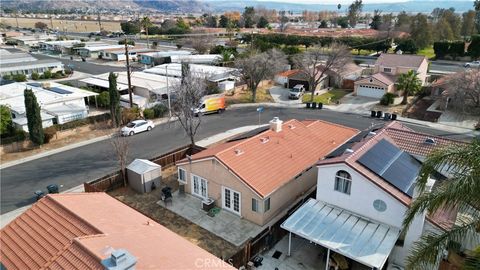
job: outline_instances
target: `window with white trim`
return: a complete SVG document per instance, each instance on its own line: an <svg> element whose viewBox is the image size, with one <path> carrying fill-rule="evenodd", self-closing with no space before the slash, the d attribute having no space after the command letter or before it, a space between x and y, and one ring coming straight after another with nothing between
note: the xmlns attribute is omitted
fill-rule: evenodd
<svg viewBox="0 0 480 270"><path fill-rule="evenodd" d="M337 172L335 178L335 183L334 190L337 191L347 194L350 194L351 190L351 177L349 173L345 171L341 170Z"/></svg>
<svg viewBox="0 0 480 270"><path fill-rule="evenodd" d="M178 170L178 181L184 183L186 183L187 179L186 181L186 171L183 169L179 167Z"/></svg>
<svg viewBox="0 0 480 270"><path fill-rule="evenodd" d="M271 207L270 202L270 198L266 198L268 199L265 199L264 204L264 212L268 212L266 211L270 210L270 205Z"/></svg>
<svg viewBox="0 0 480 270"><path fill-rule="evenodd" d="M254 212L258 212L258 201L254 198L252 198L252 211Z"/></svg>

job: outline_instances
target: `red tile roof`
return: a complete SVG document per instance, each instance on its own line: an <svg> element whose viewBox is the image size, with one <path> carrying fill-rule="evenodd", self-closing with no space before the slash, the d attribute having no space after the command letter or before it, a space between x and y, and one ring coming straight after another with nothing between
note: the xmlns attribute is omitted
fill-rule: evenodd
<svg viewBox="0 0 480 270"><path fill-rule="evenodd" d="M281 132L270 130L266 131L247 139L227 143L215 146L192 156L192 161L208 158L215 158L225 165L259 195L266 198L273 192L291 180L303 171L313 165L319 160L343 144L359 132L358 130L318 120L302 122L294 119L283 123ZM184 160L178 163L179 165L188 162Z"/></svg>
<svg viewBox="0 0 480 270"><path fill-rule="evenodd" d="M278 73L277 76L288 77L289 77L299 72L299 70L297 69L293 69L295 70L289 70Z"/></svg>
<svg viewBox="0 0 480 270"><path fill-rule="evenodd" d="M203 268L196 263L198 259L207 260L215 263L208 265L218 269L234 269L206 251L196 246L159 224L117 200L104 193L69 193L48 195L35 204L28 210L1 230L0 239L0 260L7 269L105 269L101 264L101 260L108 258L113 249L125 249L137 259L136 269L192 269Z"/></svg>

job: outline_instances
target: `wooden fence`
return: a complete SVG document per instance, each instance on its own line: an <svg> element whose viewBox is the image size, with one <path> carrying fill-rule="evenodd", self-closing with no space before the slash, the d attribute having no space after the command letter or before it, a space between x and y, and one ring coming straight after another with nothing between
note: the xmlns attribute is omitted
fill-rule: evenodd
<svg viewBox="0 0 480 270"><path fill-rule="evenodd" d="M85 192L107 192L124 186L124 181L119 170L112 173L91 181L84 183ZM153 162L162 166L162 169L175 165L176 162L187 157L187 155L192 155L201 151L206 148L194 145L186 145L188 146L181 147L149 160Z"/></svg>

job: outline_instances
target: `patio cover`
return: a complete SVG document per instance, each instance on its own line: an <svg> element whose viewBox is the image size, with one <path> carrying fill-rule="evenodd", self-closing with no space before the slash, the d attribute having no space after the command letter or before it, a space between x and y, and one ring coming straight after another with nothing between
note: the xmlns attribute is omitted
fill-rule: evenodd
<svg viewBox="0 0 480 270"><path fill-rule="evenodd" d="M400 229L384 224L376 222L314 199L310 199L288 218L281 226L284 229L342 255L372 268L381 269L386 261L398 238L400 233Z"/></svg>
<svg viewBox="0 0 480 270"><path fill-rule="evenodd" d="M109 82L108 80L104 80L92 77L90 78L88 78L80 80L80 81L91 85L95 85L100 87L108 89L109 87ZM117 90L120 91L126 90L128 89L128 85L120 83L117 82Z"/></svg>

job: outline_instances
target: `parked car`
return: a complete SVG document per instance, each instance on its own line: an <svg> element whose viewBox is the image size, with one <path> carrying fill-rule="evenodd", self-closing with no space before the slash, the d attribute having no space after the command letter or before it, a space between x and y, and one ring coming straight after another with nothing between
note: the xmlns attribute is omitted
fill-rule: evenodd
<svg viewBox="0 0 480 270"><path fill-rule="evenodd" d="M121 135L124 136L131 136L137 133L153 130L154 126L153 122L149 120L134 120L121 129Z"/></svg>
<svg viewBox="0 0 480 270"><path fill-rule="evenodd" d="M296 84L289 92L289 99L300 99L303 94L305 90L304 86L301 84Z"/></svg>
<svg viewBox="0 0 480 270"><path fill-rule="evenodd" d="M468 62L464 64L465 69L466 68L470 68L474 67L476 68L480 68L480 61L475 61L471 62Z"/></svg>

